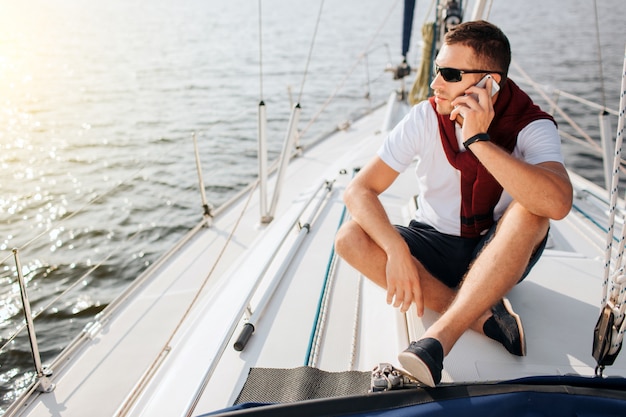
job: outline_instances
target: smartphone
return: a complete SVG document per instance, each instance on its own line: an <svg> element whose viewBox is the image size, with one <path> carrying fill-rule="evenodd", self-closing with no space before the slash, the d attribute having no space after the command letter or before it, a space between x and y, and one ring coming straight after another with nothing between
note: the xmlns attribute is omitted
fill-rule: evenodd
<svg viewBox="0 0 626 417"><path fill-rule="evenodd" d="M482 78L475 86L481 88L485 88L487 80L488 79L493 78L488 74ZM500 89L498 83L493 80L492 85L491 96L493 97ZM478 100L478 98L476 94L471 94L471 95L474 99Z"/></svg>

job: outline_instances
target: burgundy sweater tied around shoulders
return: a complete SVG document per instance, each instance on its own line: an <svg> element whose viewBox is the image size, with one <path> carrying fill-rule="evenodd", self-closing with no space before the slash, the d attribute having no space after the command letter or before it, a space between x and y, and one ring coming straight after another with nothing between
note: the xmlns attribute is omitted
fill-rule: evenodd
<svg viewBox="0 0 626 417"><path fill-rule="evenodd" d="M460 152L455 132L455 122L450 120L448 115L437 114L439 127L442 144L447 158L451 165L461 172L461 205L460 220L462 237L478 237L494 224L493 212L503 190L501 186L496 180L478 160L471 151ZM501 90L494 106L495 116L487 132L490 137L490 141L505 149L508 153L512 153L516 144L518 133L531 122L541 119L548 119L556 123L550 115L542 111L514 82L509 79ZM429 100L436 112L436 105L433 96Z"/></svg>

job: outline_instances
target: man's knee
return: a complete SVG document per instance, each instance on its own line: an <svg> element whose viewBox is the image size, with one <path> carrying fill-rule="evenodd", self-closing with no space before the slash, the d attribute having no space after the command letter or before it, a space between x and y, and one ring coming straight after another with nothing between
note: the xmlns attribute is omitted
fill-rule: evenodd
<svg viewBox="0 0 626 417"><path fill-rule="evenodd" d="M353 251L358 251L361 244L366 235L362 228L354 221L348 221L341 226L335 237L335 251L343 258L348 258Z"/></svg>
<svg viewBox="0 0 626 417"><path fill-rule="evenodd" d="M353 223L349 221L341 226L337 233L335 237L335 250L342 258L346 254L347 250L350 246L349 242L352 238L352 233L350 224Z"/></svg>
<svg viewBox="0 0 626 417"><path fill-rule="evenodd" d="M515 234L519 236L520 233L527 234L529 238L534 241L535 246L541 243L548 232L550 223L550 219L546 217L536 215L532 213L520 204L514 201L506 211L499 223L498 228L503 227L512 227Z"/></svg>

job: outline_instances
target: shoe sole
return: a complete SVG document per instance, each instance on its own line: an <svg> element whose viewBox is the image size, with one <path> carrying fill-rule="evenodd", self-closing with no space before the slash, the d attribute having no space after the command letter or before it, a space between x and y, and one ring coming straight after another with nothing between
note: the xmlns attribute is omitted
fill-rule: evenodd
<svg viewBox="0 0 626 417"><path fill-rule="evenodd" d="M420 359L417 355L409 352L401 352L398 356L399 362L408 373L420 382L430 387L435 387L436 385L431 372L427 364Z"/></svg>
<svg viewBox="0 0 626 417"><path fill-rule="evenodd" d="M524 330L520 316L514 311L510 302L507 298L503 298L503 303L505 308L509 315L511 315L515 320L519 330L521 345L521 356L526 356L526 342L525 337Z"/></svg>

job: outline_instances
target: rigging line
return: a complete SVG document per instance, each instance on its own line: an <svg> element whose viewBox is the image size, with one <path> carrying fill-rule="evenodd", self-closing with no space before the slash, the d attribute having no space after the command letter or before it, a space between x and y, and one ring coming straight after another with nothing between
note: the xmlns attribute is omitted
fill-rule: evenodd
<svg viewBox="0 0 626 417"><path fill-rule="evenodd" d="M387 14L366 46L364 52L359 55L357 59L339 84L320 108L312 117L304 128L299 133L300 137L303 137L308 130L330 103L341 89L343 88L346 82L355 70L357 66L364 58L372 47L373 43L379 36L384 26L389 20L393 11L399 4L400 0L397 0L390 8Z"/></svg>
<svg viewBox="0 0 626 417"><path fill-rule="evenodd" d="M607 108L606 106L595 103L583 98L559 89L549 89L549 87L535 82L519 67L518 67L520 79L515 81L521 84L531 86L545 98L546 102L560 112L560 108L557 104L558 98L554 99L548 99L547 92L551 91L554 96L563 97L583 105L592 109L597 109L610 115L619 116L618 110ZM595 142L576 125L571 125L583 138L579 138L562 130L559 130L559 135L564 138L572 141L579 145L583 146L597 154L601 154L602 148ZM620 165L619 170L626 174L626 168ZM512 66L517 66L516 62L512 61ZM622 158L622 164L626 164L626 160ZM571 119L564 117L568 123Z"/></svg>
<svg viewBox="0 0 626 417"><path fill-rule="evenodd" d="M489 0L488 5L487 11L483 18L485 20L489 20L489 18L493 4L493 0Z"/></svg>
<svg viewBox="0 0 626 417"><path fill-rule="evenodd" d="M258 0L258 9L259 9L258 13L259 21L258 19L259 29L258 27L259 35L259 74L260 80L259 84L260 92L260 100L262 103L263 99L263 51L262 44L263 46L262 39L262 0Z"/></svg>
<svg viewBox="0 0 626 417"><path fill-rule="evenodd" d="M598 109L614 116L619 116L618 111L613 109L607 108L604 104L602 105L594 103L589 100L574 95L558 89L554 89L554 93L562 97L564 97L585 105L588 107Z"/></svg>
<svg viewBox="0 0 626 417"><path fill-rule="evenodd" d="M76 279L76 281L68 287L61 293L54 298L46 305L42 307L32 316L33 320L37 319L42 313L51 307L73 289L77 287L84 279L88 277L114 255L122 249L122 245L116 245L116 249L112 251L104 258L99 262L93 266L86 272ZM9 338L5 344L0 347L0 351L4 350L8 345L12 341L28 326L25 322L21 327L19 327L13 335ZM125 241L130 242L144 230L137 230L130 238Z"/></svg>
<svg viewBox="0 0 626 417"><path fill-rule="evenodd" d="M618 194L618 187L619 181L618 168L620 163L622 146L624 133L624 119L626 119L626 50L624 56L624 64L623 68L619 109L621 117L618 120L618 126L615 143L613 170L610 192L609 219L608 224L609 225L606 242L604 270L602 286L602 298L601 305L603 306L607 300L607 288L610 277L612 246L612 242L614 235L615 218ZM625 232L623 227L622 240ZM620 243L620 250L624 246ZM617 272L618 265L615 269Z"/></svg>
<svg viewBox="0 0 626 417"><path fill-rule="evenodd" d="M436 0L432 0L429 7L427 12L424 17L424 21L423 24L426 24L431 15L434 5L435 7Z"/></svg>
<svg viewBox="0 0 626 417"><path fill-rule="evenodd" d="M583 130L562 108L543 91L540 85L533 81L530 77L521 67L516 61L512 60L511 63L514 68L518 71L520 75L526 79L526 80L534 89L547 103L551 105L556 112L576 131L587 141L590 143L593 143L593 139L587 134Z"/></svg>
<svg viewBox="0 0 626 417"><path fill-rule="evenodd" d="M309 51L306 62L303 76L297 101L299 103L301 102L304 86L308 70L312 55L312 53L315 42L323 8L324 4L324 0L321 0L320 6L315 26L313 35L310 46Z"/></svg>
<svg viewBox="0 0 626 417"><path fill-rule="evenodd" d="M6 262L12 257L12 253L8 253L5 258L1 259L0 260L0 265L4 264Z"/></svg>
<svg viewBox="0 0 626 417"><path fill-rule="evenodd" d="M525 85L529 85L535 88L540 89L547 93L551 93L557 102L561 96L565 98L584 105L590 108L604 111L613 116L619 116L618 110L609 108L605 106L576 95L544 84L540 84L530 80L520 79L516 79L516 83ZM525 76L521 74L516 74L514 75Z"/></svg>
<svg viewBox="0 0 626 417"><path fill-rule="evenodd" d="M147 161L143 166L139 167L135 172L124 179L101 194L97 195L90 200L78 209L67 216L62 218L58 222L54 224L54 227L58 227L77 215L83 213L86 209L94 204L99 200L108 195L118 188L136 178L147 166ZM22 251L46 234L52 229L52 225L46 228L46 229L29 240L17 248L18 250ZM162 158L156 161L157 164L164 159L164 155Z"/></svg>
<svg viewBox="0 0 626 417"><path fill-rule="evenodd" d="M182 316L176 326L150 366L143 375L127 399L118 415L123 416L127 415L133 405L136 401L148 382L157 370L159 365L170 350L170 346L171 342L194 307L209 280L215 271L241 222L257 187L259 182L255 181L255 186L250 189L247 199L234 225L210 270Z"/></svg>
<svg viewBox="0 0 626 417"><path fill-rule="evenodd" d="M592 143L592 144L586 141L568 133L563 131L559 131L559 135L563 138L571 141L575 143L576 145L581 146L592 152L599 153L601 151L598 146ZM626 164L626 159L621 158L621 163L619 169L622 173L626 174L626 167L622 166Z"/></svg>
<svg viewBox="0 0 626 417"><path fill-rule="evenodd" d="M601 86L602 102L603 106L606 106L606 100L604 78L603 74L602 61L602 57L600 37L599 22L598 12L597 7L597 0L594 0L595 27L596 33L596 37L598 56L599 75L600 79Z"/></svg>

